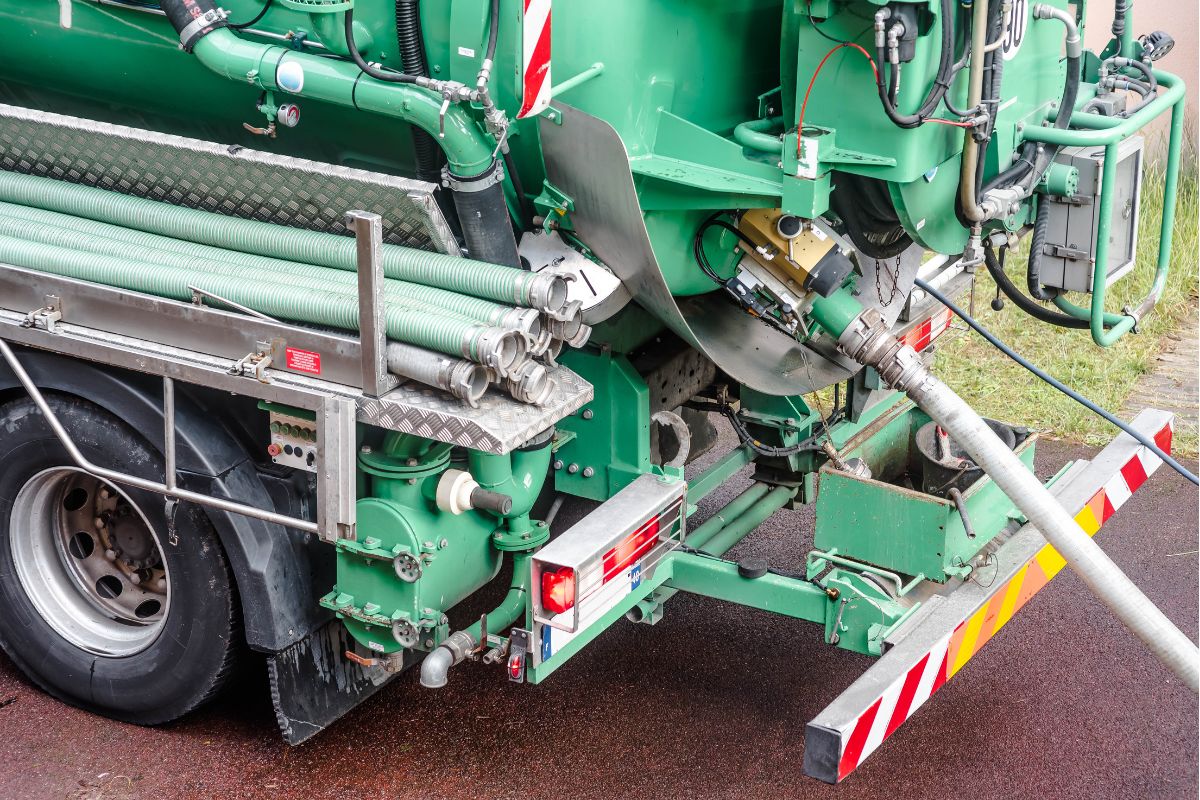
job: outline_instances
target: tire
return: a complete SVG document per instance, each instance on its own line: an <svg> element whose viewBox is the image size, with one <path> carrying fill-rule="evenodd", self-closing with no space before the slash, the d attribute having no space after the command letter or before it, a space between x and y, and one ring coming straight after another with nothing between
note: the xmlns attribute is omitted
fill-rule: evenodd
<svg viewBox="0 0 1200 800"><path fill-rule="evenodd" d="M141 725L158 725L177 719L215 697L233 671L241 637L236 597L229 567L214 530L201 510L185 503L176 509L173 530L168 525L163 496L104 483L76 468L32 401L25 397L0 406L0 647L35 684L63 701L112 718ZM96 464L161 482L163 458L127 424L90 403L71 396L48 395L48 402L87 459Z"/></svg>

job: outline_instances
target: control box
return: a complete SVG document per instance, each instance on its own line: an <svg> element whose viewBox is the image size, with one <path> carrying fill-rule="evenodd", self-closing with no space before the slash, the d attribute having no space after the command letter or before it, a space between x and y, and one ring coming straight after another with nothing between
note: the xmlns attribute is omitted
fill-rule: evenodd
<svg viewBox="0 0 1200 800"><path fill-rule="evenodd" d="M274 463L311 472L317 472L317 433L315 421L274 411L269 412L270 443L267 449Z"/></svg>
<svg viewBox="0 0 1200 800"><path fill-rule="evenodd" d="M1063 148L1056 160L1060 163L1075 167L1079 174L1078 193L1072 197L1048 196L1042 200L1050 203L1048 232L1042 258L1040 275L1043 286L1085 293L1092 293L1099 224L1100 187L1105 161L1105 147ZM1133 269L1136 257L1144 151L1144 138L1137 135L1118 144L1118 163L1106 269L1106 287Z"/></svg>

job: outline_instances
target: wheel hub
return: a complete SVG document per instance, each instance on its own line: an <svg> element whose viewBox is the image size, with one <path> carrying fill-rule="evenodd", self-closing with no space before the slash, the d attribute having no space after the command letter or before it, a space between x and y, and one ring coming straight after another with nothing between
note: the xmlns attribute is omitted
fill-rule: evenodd
<svg viewBox="0 0 1200 800"><path fill-rule="evenodd" d="M99 655L122 656L138 653L152 643L160 631L169 606L170 581L158 541L145 516L123 492L75 468L54 468L35 475L18 493L13 507L10 542L17 573L32 604L51 627L76 646Z"/></svg>

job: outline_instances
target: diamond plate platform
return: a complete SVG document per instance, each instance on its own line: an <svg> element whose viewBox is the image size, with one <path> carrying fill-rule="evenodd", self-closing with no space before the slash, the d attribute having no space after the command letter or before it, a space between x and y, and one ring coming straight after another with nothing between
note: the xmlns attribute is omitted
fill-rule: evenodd
<svg viewBox="0 0 1200 800"><path fill-rule="evenodd" d="M342 218L349 208L377 213L384 219L383 242L460 255L455 239L433 197L434 184L292 157L14 106L0 103L0 169L101 188L191 208L287 226L343 234L348 232Z"/></svg>

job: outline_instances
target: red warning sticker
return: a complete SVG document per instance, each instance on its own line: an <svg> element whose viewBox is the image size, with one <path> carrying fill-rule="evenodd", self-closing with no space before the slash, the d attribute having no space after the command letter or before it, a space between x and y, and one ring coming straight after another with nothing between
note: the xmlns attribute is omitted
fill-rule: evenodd
<svg viewBox="0 0 1200 800"><path fill-rule="evenodd" d="M316 375L321 375L321 355L317 352L302 350L289 347L286 350L286 366L288 370Z"/></svg>

